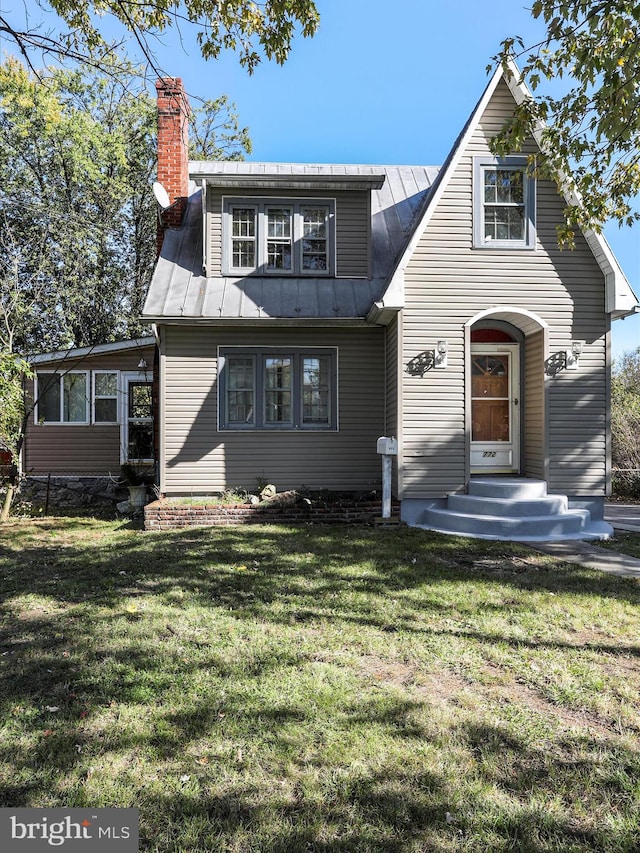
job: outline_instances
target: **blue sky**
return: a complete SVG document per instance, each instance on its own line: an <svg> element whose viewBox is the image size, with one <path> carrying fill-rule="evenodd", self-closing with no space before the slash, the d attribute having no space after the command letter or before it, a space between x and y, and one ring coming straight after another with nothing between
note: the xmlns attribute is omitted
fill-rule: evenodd
<svg viewBox="0 0 640 853"><path fill-rule="evenodd" d="M200 56L192 31L168 32L154 48L163 70L170 76L181 77L190 96L212 98L225 93L235 102L241 124L249 126L254 148L250 160L271 161L441 165L487 83L486 67L506 36L520 35L528 45L542 37L543 26L533 21L522 0L494 0L489 7L474 0L395 0L316 0L322 22L314 39L296 39L289 59L283 67L264 62L251 77L242 69L233 53L225 53L219 60L205 62ZM640 228L622 230L612 225L604 232L636 293L640 296ZM613 323L613 356L640 346L640 316Z"/></svg>

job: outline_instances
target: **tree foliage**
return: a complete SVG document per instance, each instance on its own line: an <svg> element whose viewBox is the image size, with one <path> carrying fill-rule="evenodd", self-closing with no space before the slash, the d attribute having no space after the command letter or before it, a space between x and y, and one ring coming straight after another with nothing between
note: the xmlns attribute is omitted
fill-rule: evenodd
<svg viewBox="0 0 640 853"><path fill-rule="evenodd" d="M32 375L30 369L24 359L5 352L0 352L0 440L5 447L15 455L19 449L22 421L24 414L24 396L22 392L22 380Z"/></svg>
<svg viewBox="0 0 640 853"><path fill-rule="evenodd" d="M313 0L266 0L262 4L249 0L182 0L139 0L39 0L38 5L44 14L55 15L56 25L52 28L39 20L35 8L20 16L21 4L15 4L0 12L0 36L13 42L27 63L31 65L33 55L53 54L57 58L88 61L100 68L112 52L104 31L115 23L130 33L148 64L156 75L161 74L153 50L153 41L167 31L174 29L192 34L204 58L216 58L226 49L238 52L240 63L251 73L264 57L282 64L288 56L294 35L299 30L303 36L313 36L318 25L319 17Z"/></svg>
<svg viewBox="0 0 640 853"><path fill-rule="evenodd" d="M626 0L535 0L531 9L533 17L546 25L546 36L539 44L527 48L520 37L506 38L496 59L508 70L508 59L514 56L522 71L522 78L536 95L518 106L514 115L494 142L494 150L498 155L521 149L524 140L536 130L541 131L544 151L535 164L537 173L553 179L562 187L570 174L576 200L565 209L566 225L559 230L560 243L572 244L575 227L600 229L608 219L629 225L640 218L633 201L640 187L640 4ZM536 94L544 80L553 94Z"/></svg>
<svg viewBox="0 0 640 853"><path fill-rule="evenodd" d="M12 460L17 460L22 446L25 428L26 410L23 388L23 381L32 375L28 363L22 358L0 350L0 449L9 450ZM16 484L18 471L14 461L10 468L10 473L6 479L4 496L0 510L0 523L7 520Z"/></svg>
<svg viewBox="0 0 640 853"><path fill-rule="evenodd" d="M236 106L225 94L215 99L203 100L198 107L192 108L190 116L189 138L190 144L190 157L194 160L243 160L245 153L251 153L252 146L248 127L240 128L235 111Z"/></svg>
<svg viewBox="0 0 640 853"><path fill-rule="evenodd" d="M156 168L156 104L131 68L130 83L125 88L110 75L85 69L40 72L39 79L17 60L10 60L0 66L0 348L5 351L30 352L96 344L137 335L141 330L138 318L155 262L156 205L150 190ZM247 128L240 128L232 105L224 95L193 112L193 156L241 158L251 148Z"/></svg>
<svg viewBox="0 0 640 853"><path fill-rule="evenodd" d="M614 467L631 473L626 479L630 482L635 482L638 493L637 497L640 497L640 347L634 351L625 353L615 364L612 379L612 459Z"/></svg>
<svg viewBox="0 0 640 853"><path fill-rule="evenodd" d="M6 323L8 309L15 327L12 348L23 352L111 340L126 330L126 318L135 314L153 257L154 206L148 192L154 169L154 115L152 101L138 88L121 89L111 77L74 71L53 70L36 77L17 61L9 60L0 67L0 178L3 188L0 209L5 244L2 300Z"/></svg>

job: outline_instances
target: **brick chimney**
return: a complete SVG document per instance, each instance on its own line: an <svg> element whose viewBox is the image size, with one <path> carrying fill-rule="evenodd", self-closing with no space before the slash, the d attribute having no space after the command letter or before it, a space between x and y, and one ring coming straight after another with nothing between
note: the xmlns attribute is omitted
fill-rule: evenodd
<svg viewBox="0 0 640 853"><path fill-rule="evenodd" d="M161 78L156 81L158 115L157 170L157 179L167 192L172 206L161 212L162 227L158 226L157 243L158 255L162 246L165 228L180 227L186 207L189 181L188 152L188 132L189 104L180 78Z"/></svg>

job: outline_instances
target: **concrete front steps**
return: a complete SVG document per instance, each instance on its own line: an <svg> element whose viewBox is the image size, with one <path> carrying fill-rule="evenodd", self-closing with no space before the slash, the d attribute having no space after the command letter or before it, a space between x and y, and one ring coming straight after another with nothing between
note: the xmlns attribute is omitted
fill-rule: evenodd
<svg viewBox="0 0 640 853"><path fill-rule="evenodd" d="M445 533L500 540L543 542L547 541L605 539L613 533L613 528L605 522L593 520L588 509L569 509L567 497L562 495L548 495L546 481L524 478L501 477L475 477L470 480L467 494L452 494L448 496L446 506L428 508L419 526Z"/></svg>

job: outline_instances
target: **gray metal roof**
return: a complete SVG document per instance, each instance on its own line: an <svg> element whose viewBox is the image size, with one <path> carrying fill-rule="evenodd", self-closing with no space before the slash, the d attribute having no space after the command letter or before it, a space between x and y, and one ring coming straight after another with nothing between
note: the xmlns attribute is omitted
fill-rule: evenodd
<svg viewBox="0 0 640 853"><path fill-rule="evenodd" d="M35 365L53 362L73 360L90 356L96 356L151 346L156 344L156 337L148 336L142 338L132 339L104 344L100 344L36 354L26 356L29 363Z"/></svg>
<svg viewBox="0 0 640 853"><path fill-rule="evenodd" d="M371 279L272 277L250 276L239 278L224 276L207 277L203 274L202 219L201 190L193 185L183 227L166 230L162 249L147 296L142 316L147 320L205 320L214 321L279 319L283 320L312 319L328 320L363 319L383 293L397 261L407 244L438 172L436 167L352 165L271 164L231 161L190 163L191 175L212 184L243 187L260 186L319 189L371 189Z"/></svg>
<svg viewBox="0 0 640 853"><path fill-rule="evenodd" d="M206 179L209 185L230 187L280 187L307 189L379 189L385 181L385 173L380 167L361 165L352 166L333 164L266 163L238 161L191 161L189 165L190 176L194 180Z"/></svg>

